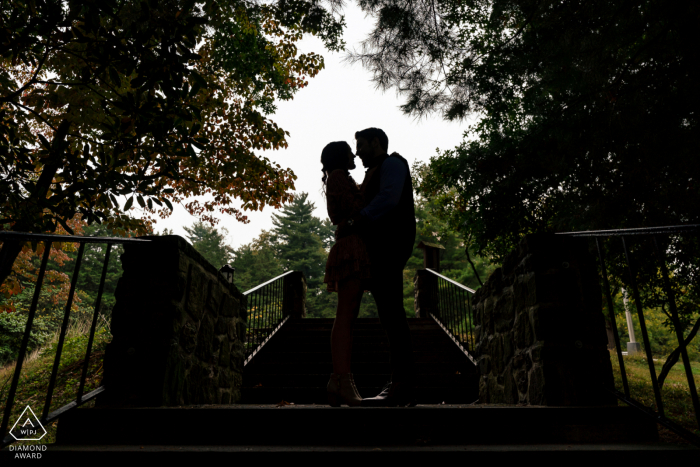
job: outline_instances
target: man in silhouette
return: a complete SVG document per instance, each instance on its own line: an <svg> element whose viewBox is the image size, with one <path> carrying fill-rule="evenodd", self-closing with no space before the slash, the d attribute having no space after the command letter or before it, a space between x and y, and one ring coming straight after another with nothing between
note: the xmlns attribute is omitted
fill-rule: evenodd
<svg viewBox="0 0 700 467"><path fill-rule="evenodd" d="M414 364L411 337L403 304L403 269L412 253L415 240L416 229L412 182L407 161L397 153L388 154L388 137L381 129L370 128L356 132L356 152L367 169L361 188L365 208L347 223L355 227L366 244L371 264L372 278L366 286L376 301L380 319L390 342L392 379L377 396L363 400L362 406L412 406L416 405L414 391Z"/></svg>

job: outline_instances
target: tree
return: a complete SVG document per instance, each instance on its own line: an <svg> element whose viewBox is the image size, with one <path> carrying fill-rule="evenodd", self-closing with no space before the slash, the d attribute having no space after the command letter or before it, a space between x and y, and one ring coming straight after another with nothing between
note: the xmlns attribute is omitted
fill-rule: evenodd
<svg viewBox="0 0 700 467"><path fill-rule="evenodd" d="M19 232L55 232L59 226L72 233L68 221L78 214L88 223L105 223L111 230L147 232L154 215L168 217L173 204L204 194L212 195L208 201L187 201L185 207L203 220L215 223L211 213L216 209L246 222L242 211L230 205L235 198L243 200L243 209L261 209L267 205L278 207L289 200L295 174L253 152L286 147L286 132L268 118L277 99L291 99L324 65L319 54L298 54L295 44L305 33L319 35L330 50L341 49L343 20L313 1L279 0L268 4L242 0L168 1L107 0L98 2L38 0L0 3L2 62L0 73L0 222ZM23 245L7 240L0 251L0 284L4 281ZM142 218L132 217L129 212L135 201L143 211ZM122 207L117 200L118 195L129 198Z"/></svg>
<svg viewBox="0 0 700 467"><path fill-rule="evenodd" d="M406 96L405 112L418 116L439 110L446 119L458 119L477 112L484 117L467 133L472 139L432 160L430 175L420 189L427 195L443 194L456 187L456 197L443 196L444 212L451 211L460 229L472 234L476 247L502 257L526 232L662 225L697 222L699 215L696 180L700 167L697 156L698 126L697 106L700 99L695 83L700 76L697 67L700 51L691 45L700 8L694 4L674 5L657 1L594 2L507 1L449 1L398 2L378 0L360 4L380 20L361 53L352 54L350 59L361 60L372 71L378 86L395 88Z"/></svg>
<svg viewBox="0 0 700 467"><path fill-rule="evenodd" d="M282 263L276 254L277 250L276 246L272 241L272 236L270 232L263 230L258 237L248 244L243 245L234 251L232 265L235 269L234 281L238 288L243 292L249 290L262 283L282 274L284 270Z"/></svg>
<svg viewBox="0 0 700 467"><path fill-rule="evenodd" d="M233 257L233 248L225 243L225 238L228 233L227 229L221 229L221 233L214 227L201 222L195 222L192 227L183 227L188 234L188 238L196 250L210 263L219 270L225 264L229 264Z"/></svg>
<svg viewBox="0 0 700 467"><path fill-rule="evenodd" d="M291 204L281 209L281 214L273 214L272 240L276 248L276 255L281 262L285 271L293 270L303 272L307 282L307 313L311 315L319 315L321 304L317 302L317 298L325 293L324 278L327 255L322 238L328 238L327 226L318 218L312 215L316 205L308 200L308 194L303 192L295 196Z"/></svg>
<svg viewBox="0 0 700 467"><path fill-rule="evenodd" d="M614 2L607 0L556 2L545 0L512 1L440 0L408 1L370 0L360 4L379 20L361 51L350 56L370 68L379 87L396 89L407 97L402 110L416 116L439 111L448 120L479 113L480 121L468 129L464 143L433 158L418 192L436 201L443 218L455 229L460 231L477 253L501 260L526 233L692 224L700 222L697 181L700 176L698 93L700 50L693 45L700 8L696 3L671 3L652 0ZM682 332L698 329L691 324L697 319L700 243L695 235L675 235L662 240L661 250L667 255L672 275L672 286L678 302ZM646 308L669 310L652 241L632 241L637 283L642 284L641 298ZM605 244L611 274L629 289L624 253L618 241Z"/></svg>

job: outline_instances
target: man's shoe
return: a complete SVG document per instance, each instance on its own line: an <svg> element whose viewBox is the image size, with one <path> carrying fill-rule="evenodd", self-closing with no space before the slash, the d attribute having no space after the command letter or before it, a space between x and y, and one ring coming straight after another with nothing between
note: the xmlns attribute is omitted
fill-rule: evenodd
<svg viewBox="0 0 700 467"><path fill-rule="evenodd" d="M372 398L363 399L361 406L364 407L413 407L416 405L415 394L415 387L407 382L388 382L378 395Z"/></svg>

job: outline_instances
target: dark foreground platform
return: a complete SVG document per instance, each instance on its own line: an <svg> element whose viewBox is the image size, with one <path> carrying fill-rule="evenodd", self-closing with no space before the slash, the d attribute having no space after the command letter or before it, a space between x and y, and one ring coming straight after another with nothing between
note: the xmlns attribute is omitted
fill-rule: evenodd
<svg viewBox="0 0 700 467"><path fill-rule="evenodd" d="M691 447L659 443L656 425L649 418L627 407L531 407L456 405L422 405L412 408L333 408L317 405L249 405L193 406L177 408L79 409L65 415L59 421L56 444L48 446L43 459L142 462L220 461L251 462L278 460L348 461L382 457L393 462L444 461L460 459L464 461L513 459L538 461L591 460L620 461L634 459L645 461L663 461L700 458L700 451ZM0 459L11 457L12 452L0 452Z"/></svg>
<svg viewBox="0 0 700 467"><path fill-rule="evenodd" d="M455 445L654 442L658 440L656 425L648 418L628 407L530 407L459 405L422 405L412 408L334 408L310 405L247 405L193 406L178 408L86 409L74 411L60 418L57 435L57 445L203 445L256 446L302 445L331 446L400 445Z"/></svg>

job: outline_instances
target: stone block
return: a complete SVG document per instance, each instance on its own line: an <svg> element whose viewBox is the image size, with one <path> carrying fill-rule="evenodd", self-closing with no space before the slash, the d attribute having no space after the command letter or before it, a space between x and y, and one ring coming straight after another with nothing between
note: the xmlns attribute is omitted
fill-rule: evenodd
<svg viewBox="0 0 700 467"><path fill-rule="evenodd" d="M513 337L514 337L516 348L521 349L528 348L532 343L534 339L533 333L531 327L529 313L526 311L522 311L515 320Z"/></svg>
<svg viewBox="0 0 700 467"><path fill-rule="evenodd" d="M197 358L206 363L212 363L214 351L214 324L211 316L205 315L201 321L197 338L198 344L197 342L196 354Z"/></svg>
<svg viewBox="0 0 700 467"><path fill-rule="evenodd" d="M514 377L513 372L512 364L510 362L506 367L503 374L503 391L504 403L509 404L516 404L519 402L517 385Z"/></svg>
<svg viewBox="0 0 700 467"><path fill-rule="evenodd" d="M191 354L197 346L197 337L198 329L196 324L191 321L187 321L181 328L180 337L179 342L181 347L186 354Z"/></svg>
<svg viewBox="0 0 700 467"><path fill-rule="evenodd" d="M221 316L229 317L230 318L235 316L236 305L235 298L228 295L223 295L221 301L220 308L220 312Z"/></svg>
<svg viewBox="0 0 700 467"><path fill-rule="evenodd" d="M187 310L195 321L200 321L205 312L204 302L205 296L205 291L203 290L205 279L203 272L196 264L190 265L188 276L189 280L186 302Z"/></svg>
<svg viewBox="0 0 700 467"><path fill-rule="evenodd" d="M528 405L545 405L545 382L543 370L541 365L535 364L529 372L528 377Z"/></svg>
<svg viewBox="0 0 700 467"><path fill-rule="evenodd" d="M234 385L234 379L233 375L232 370L228 369L222 369L220 373L218 382L220 388L232 388Z"/></svg>
<svg viewBox="0 0 700 467"><path fill-rule="evenodd" d="M218 363L219 367L223 368L227 368L230 364L230 344L227 336L223 335L225 336L220 337L221 341L221 348L219 354L219 358Z"/></svg>

